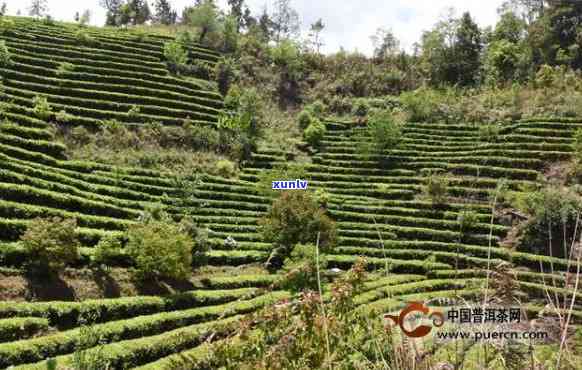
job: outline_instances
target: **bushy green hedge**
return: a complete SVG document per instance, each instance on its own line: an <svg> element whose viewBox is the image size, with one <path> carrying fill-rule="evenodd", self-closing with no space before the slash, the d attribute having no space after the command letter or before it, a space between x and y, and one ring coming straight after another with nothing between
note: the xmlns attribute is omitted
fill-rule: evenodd
<svg viewBox="0 0 582 370"><path fill-rule="evenodd" d="M265 305L289 297L288 293L280 292L275 292L254 299L215 306L196 308L182 311L166 312L124 320L95 325L94 329L100 333L102 340L107 343L150 336L165 332L162 336L166 341L156 342L171 351L175 350L175 342L167 340L173 336L171 330L234 315L252 312ZM79 329L74 329L42 337L10 343L0 346L0 366L4 367L26 363L31 363L48 358L73 352L79 336ZM136 342L144 344L139 348L153 354L155 348L151 338L144 338ZM132 352L132 346L124 346L123 352ZM127 364L137 365L139 360L134 359ZM108 348L122 348L118 345L114 344Z"/></svg>
<svg viewBox="0 0 582 370"><path fill-rule="evenodd" d="M0 343L26 339L43 332L49 329L49 321L45 318L38 318L25 317L21 318L17 318L0 320Z"/></svg>

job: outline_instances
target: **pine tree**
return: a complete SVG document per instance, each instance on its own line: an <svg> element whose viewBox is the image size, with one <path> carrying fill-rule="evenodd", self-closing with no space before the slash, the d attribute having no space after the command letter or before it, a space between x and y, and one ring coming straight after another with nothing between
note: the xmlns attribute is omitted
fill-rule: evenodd
<svg viewBox="0 0 582 370"><path fill-rule="evenodd" d="M473 85L478 81L478 77L480 66L480 54L482 49L481 32L478 26L473 20L468 12L465 12L461 18L456 33L456 42L454 47L454 51L457 67L457 82L463 86Z"/></svg>
<svg viewBox="0 0 582 370"><path fill-rule="evenodd" d="M7 10L7 6L6 2L3 2L1 7L0 8L0 16L4 16L6 14Z"/></svg>

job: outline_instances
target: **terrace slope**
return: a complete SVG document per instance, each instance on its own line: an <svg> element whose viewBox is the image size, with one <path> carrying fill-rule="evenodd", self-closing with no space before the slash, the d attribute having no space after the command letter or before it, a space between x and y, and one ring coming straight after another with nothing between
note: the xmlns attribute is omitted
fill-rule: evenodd
<svg viewBox="0 0 582 370"><path fill-rule="evenodd" d="M104 335L104 352L115 369L142 366L161 368L177 353L203 353L204 341L212 331L219 337L229 332L238 317L291 295L283 290L267 291L278 275L244 273L244 266L267 261L272 247L261 239L257 221L267 210L272 200L256 189L257 174L288 157L284 150L276 148L255 153L238 181L205 175L186 174L180 178L156 171L67 160L64 146L54 140L54 117L39 120L33 110L33 97L44 95L56 112L63 110L69 115L64 125L97 126L111 118L132 126L154 122L179 126L187 119L202 125L213 125L222 107L222 98L207 81L174 77L168 73L161 51L166 39L120 31L88 28L84 31L96 41L87 46L77 41L77 26L62 24L49 25L15 17L16 28L2 33L15 64L0 69L3 85L0 132L0 270L21 269L28 257L17 241L33 218L51 216L76 217L84 246L78 268L88 265L93 246L103 235L120 233L137 220L145 208L160 202L171 215L189 214L210 229L211 250L207 262L220 268L241 267L233 276L212 276L184 291L162 297L147 296L117 297L80 302L0 303L0 367L45 368L42 359L55 356L65 363L71 360L80 326L79 313L89 309L101 313L98 328ZM497 244L509 229L496 220L490 225L492 210L487 198L502 177L512 189L536 182L546 162L569 158L573 131L582 124L574 122L525 122L505 128L499 142L482 142L474 125L407 124L402 148L364 158L356 152L355 143L368 139L361 127L331 122L321 150L308 167L312 188L324 188L332 194L328 211L339 222L339 246L327 257L332 267L348 268L359 256L367 256L371 266L387 270L370 280L355 301L364 310L390 311L411 299L477 296L483 289L485 269L505 260L530 271L518 274L523 290L533 298L544 296L540 266L542 261L546 273L550 262L558 272L551 278L563 281L567 263L560 259L508 251ZM440 207L418 198L427 173L438 168L446 172L451 184L452 201ZM461 240L456 220L460 211L469 208L477 212L479 223ZM220 55L198 46L191 51L191 57L213 64ZM238 242L234 249L223 242L229 235ZM200 185L190 192L189 186L200 179ZM538 301L530 310L540 310Z"/></svg>

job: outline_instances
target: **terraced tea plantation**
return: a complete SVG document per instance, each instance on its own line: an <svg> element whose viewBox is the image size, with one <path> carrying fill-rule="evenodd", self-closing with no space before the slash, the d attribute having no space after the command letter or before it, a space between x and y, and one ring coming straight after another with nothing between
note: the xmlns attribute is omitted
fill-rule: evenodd
<svg viewBox="0 0 582 370"><path fill-rule="evenodd" d="M281 148L256 152L237 181L205 174L193 197L185 197L181 183L166 174L137 168L118 168L104 164L67 160L65 146L55 141L52 119L63 125L97 127L110 118L131 126L157 122L167 125L182 125L186 119L196 125L215 125L223 105L222 97L208 81L171 76L163 59L163 46L169 39L120 31L86 28L91 43L79 41L78 25L48 24L14 17L15 27L0 34L8 47L13 63L0 69L3 83L0 131L0 264L2 276L22 276L28 256L18 240L35 217L76 217L83 246L77 269L87 268L96 243L107 234L121 234L149 207L160 203L172 216L191 214L197 222L210 228L211 251L207 253L208 264L220 272L194 281L191 290L162 296L137 296L79 301L0 302L0 368L45 369L47 358L57 358L60 365L72 362L85 311L99 312L96 328L103 335L101 353L114 369L141 367L151 369L166 368L177 358L204 358L208 336L219 338L230 332L240 317L265 306L291 297L291 293L271 287L279 275L255 272L269 258L272 246L261 238L257 220L267 212L272 200L257 191L258 173L284 160L287 154ZM528 313L534 314L544 307L544 281L555 279L563 285L569 265L565 259L511 251L498 245L511 228L492 215L491 196L502 178L511 190L535 183L549 163L570 158L572 135L582 123L534 121L505 126L495 142L483 141L476 125L438 125L419 122L406 124L403 145L389 153L364 156L358 153L355 143L368 140L364 129L355 125L330 122L321 150L308 166L311 188L323 188L331 194L329 210L339 227L339 244L327 257L330 268L348 269L361 255L367 257L370 268L383 271L368 282L356 301L362 310L393 311L408 301L462 296L468 298L482 296L487 270L507 261L517 270L520 287L529 297ZM436 169L445 172L449 180L450 200L438 207L420 196L427 175ZM478 222L461 237L457 215L468 208L477 214ZM43 95L57 115L43 120L34 110L34 98ZM220 58L216 52L197 46L189 57L212 65ZM582 321L582 304L575 305L574 318ZM236 248L224 242L229 237L236 239ZM550 292L563 293L559 288L549 287ZM549 275L551 264L556 275Z"/></svg>

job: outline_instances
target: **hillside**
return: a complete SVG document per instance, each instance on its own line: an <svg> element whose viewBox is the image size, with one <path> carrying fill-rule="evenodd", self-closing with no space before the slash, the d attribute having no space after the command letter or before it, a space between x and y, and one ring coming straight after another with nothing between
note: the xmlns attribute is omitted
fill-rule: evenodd
<svg viewBox="0 0 582 370"><path fill-rule="evenodd" d="M6 42L13 63L0 69L2 96L0 132L0 288L5 288L0 305L0 368L43 369L47 358L57 358L61 364L71 362L82 324L81 313L91 309L100 313L96 327L102 332L103 352L113 368L167 368L174 354L203 358L206 340L212 332L219 338L227 334L242 316L293 295L272 285L281 272L269 273L262 265L269 260L273 247L260 233L259 219L265 215L274 199L257 187L262 172L287 162L289 147L256 150L235 179L205 174L185 174L180 178L168 173L138 168L121 168L97 162L69 160L65 145L57 140L56 125L66 130L80 125L94 131L111 119L131 127L156 123L166 126L198 125L216 127L224 105L214 81L171 75L164 61L163 46L170 38L125 31L12 18L15 27L3 31L0 38ZM513 192L538 186L553 164L571 159L575 131L582 127L580 119L528 119L503 127L494 140L487 139L476 124L405 123L401 145L393 150L364 155L358 149L358 143L372 141L366 128L356 123L325 121L327 131L318 150L310 154L306 168L310 190L319 189L329 192L328 213L338 224L338 245L326 255L329 269L347 270L363 255L372 274L354 300L361 311L393 312L412 300L460 297L480 299L488 280L487 271L506 262L515 273L527 314L534 315L545 308L547 292L570 294L545 282L553 280L565 288L566 273L577 269L568 259L516 251L501 245L512 229L512 222L495 210L493 199L501 180ZM91 265L95 245L106 235L121 236L128 227L137 224L143 212L159 204L176 220L186 214L209 231L209 247L205 262L187 283L177 284L163 296L139 289L128 294L105 288L92 299L62 280L63 288L35 295L25 268L29 258L19 239L36 219L56 216L76 219L82 244L80 260L68 267L68 275L97 281ZM433 173L445 173L449 191L447 201L437 206L423 195L424 186ZM190 51L190 61L217 64L221 54L199 45ZM124 273L133 262L121 252L109 280ZM476 217L469 230L460 231L459 216L470 210ZM36 109L39 97L45 97L52 111L44 117ZM577 299L572 315L578 324L582 321L582 303ZM25 292L10 295L16 285ZM72 290L66 303L62 290ZM236 242L235 247L224 241L231 236ZM185 188L194 182L198 184L192 192Z"/></svg>

